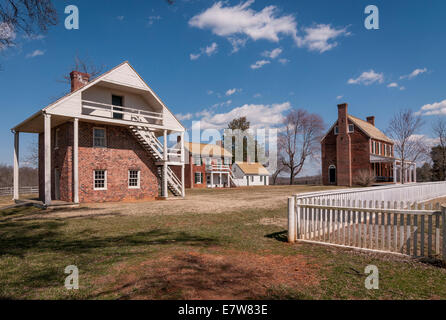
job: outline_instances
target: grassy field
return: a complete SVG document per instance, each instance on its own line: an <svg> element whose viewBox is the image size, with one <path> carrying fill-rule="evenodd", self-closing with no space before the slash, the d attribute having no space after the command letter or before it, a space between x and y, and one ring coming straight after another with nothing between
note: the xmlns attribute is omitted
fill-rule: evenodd
<svg viewBox="0 0 446 320"><path fill-rule="evenodd" d="M8 299L263 299L446 299L446 269L417 261L388 255L373 254L302 243L291 245L286 242L286 197L291 194L316 189L295 186L291 187L264 187L248 189L214 190L188 190L188 199L139 203L88 205L69 211L44 211L34 208L19 208L0 211L0 298ZM380 273L379 290L367 290L364 285L365 278L364 269L369 264L377 265ZM64 285L66 265L76 265L79 269L79 290L65 290ZM269 207L259 208L256 204L266 199L274 203ZM226 201L230 209L216 213ZM251 206L242 201L248 197L255 203Z"/></svg>

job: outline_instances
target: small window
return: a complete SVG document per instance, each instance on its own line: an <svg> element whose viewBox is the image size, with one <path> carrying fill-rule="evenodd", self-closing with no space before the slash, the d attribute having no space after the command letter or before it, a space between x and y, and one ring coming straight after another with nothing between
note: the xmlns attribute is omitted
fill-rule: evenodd
<svg viewBox="0 0 446 320"><path fill-rule="evenodd" d="M60 128L57 128L55 131L55 136L54 147L55 149L59 148L60 142Z"/></svg>
<svg viewBox="0 0 446 320"><path fill-rule="evenodd" d="M107 171L105 170L94 170L94 190L106 190L107 188Z"/></svg>
<svg viewBox="0 0 446 320"><path fill-rule="evenodd" d="M93 131L93 147L106 147L106 132L105 128L94 128Z"/></svg>
<svg viewBox="0 0 446 320"><path fill-rule="evenodd" d="M349 133L353 133L354 131L354 124L349 124L348 127L348 131Z"/></svg>
<svg viewBox="0 0 446 320"><path fill-rule="evenodd" d="M138 170L129 170L128 175L128 184L129 188L139 188L140 186L140 171Z"/></svg>
<svg viewBox="0 0 446 320"><path fill-rule="evenodd" d="M335 126L334 129L334 133L336 136L339 132L339 130L338 126Z"/></svg>
<svg viewBox="0 0 446 320"><path fill-rule="evenodd" d="M201 165L201 160L200 156L194 156L194 165L199 166Z"/></svg>
<svg viewBox="0 0 446 320"><path fill-rule="evenodd" d="M202 184L202 173L200 172L195 172L194 178L195 182L195 184Z"/></svg>

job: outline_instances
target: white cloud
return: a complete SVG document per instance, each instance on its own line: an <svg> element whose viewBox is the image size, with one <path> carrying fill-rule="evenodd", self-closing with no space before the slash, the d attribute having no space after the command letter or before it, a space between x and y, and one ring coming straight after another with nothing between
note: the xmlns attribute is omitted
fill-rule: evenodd
<svg viewBox="0 0 446 320"><path fill-rule="evenodd" d="M266 60L261 60L257 61L249 67L251 67L251 69L257 69L261 68L265 65L270 63L270 61Z"/></svg>
<svg viewBox="0 0 446 320"><path fill-rule="evenodd" d="M281 35L290 36L299 47L307 47L309 50L323 52L327 51L337 46L337 42L332 41L340 36L350 34L345 28L337 29L325 24L319 24L314 27L303 28L304 37L298 36L297 23L294 15L279 15L276 6L272 5L266 6L261 11L256 11L250 8L255 0L248 0L233 6L228 5L226 1L219 1L215 3L209 8L194 16L189 21L189 26L196 27L202 29L210 29L213 34L223 37L229 40L233 47L233 52L237 52L242 47L246 44L247 38L254 41L261 40L267 40L273 42L278 42Z"/></svg>
<svg viewBox="0 0 446 320"><path fill-rule="evenodd" d="M124 20L124 16L117 16L117 18L119 21L123 21Z"/></svg>
<svg viewBox="0 0 446 320"><path fill-rule="evenodd" d="M188 120L192 119L193 115L192 113L188 113L184 114L176 114L175 117L180 121Z"/></svg>
<svg viewBox="0 0 446 320"><path fill-rule="evenodd" d="M37 49L38 50L34 50L33 52L26 55L26 58L31 58L44 55L45 53L44 51Z"/></svg>
<svg viewBox="0 0 446 320"><path fill-rule="evenodd" d="M257 93L252 96L255 98L260 98L263 96L259 93Z"/></svg>
<svg viewBox="0 0 446 320"><path fill-rule="evenodd" d="M422 68L424 69L416 69L411 73L408 75L404 75L399 78L401 79L406 79L410 80L418 76L419 75L424 73L428 71L427 68Z"/></svg>
<svg viewBox="0 0 446 320"><path fill-rule="evenodd" d="M278 60L279 62L280 63L284 65L288 63L289 61L290 63L290 60L285 58L282 58Z"/></svg>
<svg viewBox="0 0 446 320"><path fill-rule="evenodd" d="M262 54L263 56L268 58L273 59L277 58L283 51L281 48L277 48L270 51L264 51Z"/></svg>
<svg viewBox="0 0 446 320"><path fill-rule="evenodd" d="M394 82L391 83L386 86L389 88L398 88L399 87L398 83Z"/></svg>
<svg viewBox="0 0 446 320"><path fill-rule="evenodd" d="M225 94L227 95L225 96L230 96L236 93L237 92L239 92L243 90L241 89L234 88L232 89L227 90Z"/></svg>
<svg viewBox="0 0 446 320"><path fill-rule="evenodd" d="M443 101L430 104L423 105L418 112L415 113L418 115L446 115L446 100L443 100Z"/></svg>
<svg viewBox="0 0 446 320"><path fill-rule="evenodd" d="M296 38L297 44L300 47L307 47L311 51L317 51L321 53L332 49L339 44L333 40L341 36L347 36L351 34L348 32L346 27L340 29L332 28L331 25L319 24L314 27L310 27L304 28L305 35L303 38L299 37Z"/></svg>
<svg viewBox="0 0 446 320"><path fill-rule="evenodd" d="M348 80L348 84L357 84L370 85L376 82L381 83L384 81L384 77L383 73L376 73L374 70L372 70L364 72L356 79L352 78Z"/></svg>
<svg viewBox="0 0 446 320"><path fill-rule="evenodd" d="M190 59L192 60L196 60L202 55L200 54L190 54Z"/></svg>
<svg viewBox="0 0 446 320"><path fill-rule="evenodd" d="M340 95L335 98L338 100L339 100L343 98L343 95Z"/></svg>
<svg viewBox="0 0 446 320"><path fill-rule="evenodd" d="M215 92L212 90L208 90L207 93L209 95L211 95Z"/></svg>
<svg viewBox="0 0 446 320"><path fill-rule="evenodd" d="M217 43L213 42L211 45L207 46L204 48L200 48L200 53L194 54L190 54L190 59L192 60L196 60L203 54L207 54L205 55L210 56L216 53L217 51L217 47L218 47Z"/></svg>
<svg viewBox="0 0 446 320"><path fill-rule="evenodd" d="M31 40L43 40L45 37L45 35L41 34L27 34L23 35L23 37L25 40L33 41Z"/></svg>
<svg viewBox="0 0 446 320"><path fill-rule="evenodd" d="M203 116L200 120L200 125L201 129L221 129L226 127L229 122L235 118L245 116L250 123L252 129L263 128L269 128L276 127L282 124L284 119L284 113L291 108L291 104L288 102L285 103L268 105L258 104L246 104L240 107L235 108L226 113L219 113L215 114L209 111L203 115Z"/></svg>

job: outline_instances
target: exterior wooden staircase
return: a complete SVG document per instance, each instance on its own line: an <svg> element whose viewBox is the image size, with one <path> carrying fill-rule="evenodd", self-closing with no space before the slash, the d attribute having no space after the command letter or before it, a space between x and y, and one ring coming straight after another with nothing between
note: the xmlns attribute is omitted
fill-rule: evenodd
<svg viewBox="0 0 446 320"><path fill-rule="evenodd" d="M157 170L158 177L162 180L163 166L158 164L162 162L164 159L164 155L163 146L161 143L152 131L150 131L149 127L141 126L130 126L129 128L132 134L139 142L149 154L154 161L158 165ZM182 184L180 180L169 166L167 168L167 180L168 188L174 196L182 196Z"/></svg>

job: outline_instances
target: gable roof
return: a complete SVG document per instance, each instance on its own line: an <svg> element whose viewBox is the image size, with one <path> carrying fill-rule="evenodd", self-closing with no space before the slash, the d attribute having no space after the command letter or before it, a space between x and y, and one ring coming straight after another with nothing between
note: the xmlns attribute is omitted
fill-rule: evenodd
<svg viewBox="0 0 446 320"><path fill-rule="evenodd" d="M348 115L348 119L350 120L361 129L365 133L371 138L378 140L385 141L393 144L394 142L389 138L381 131L373 125L372 124L368 122L358 118L351 115Z"/></svg>
<svg viewBox="0 0 446 320"><path fill-rule="evenodd" d="M236 165L241 169L244 174L249 175L269 175L269 173L265 167L261 164L257 162L235 162Z"/></svg>
<svg viewBox="0 0 446 320"><path fill-rule="evenodd" d="M348 119L354 124L370 138L394 144L394 141L392 140L388 137L380 130L370 123L366 121L356 117L349 114L348 115ZM337 119L327 132L321 139L321 142L325 139L327 135L331 132L337 123Z"/></svg>
<svg viewBox="0 0 446 320"><path fill-rule="evenodd" d="M42 114L42 112L46 112L51 113L51 110L55 108L55 107L80 93L97 84L101 81L104 81L114 83L118 85L129 86L129 83L119 83L115 81L110 77L113 72L123 67L127 68L135 74L134 78L139 84L133 87L137 88L150 94L159 104L163 108L163 112L165 116L170 116L176 124L185 130L185 127L181 123L175 116L167 107L163 102L158 96L149 86L133 67L128 61L125 61L95 78L91 80L85 85L81 87L74 91L70 92L51 103L38 111L14 127L12 130L14 130L30 120L31 120Z"/></svg>
<svg viewBox="0 0 446 320"><path fill-rule="evenodd" d="M221 146L213 144L206 144L190 142L185 142L184 145L186 150L193 154L198 154L202 156L217 156L232 157L232 153L227 150Z"/></svg>

